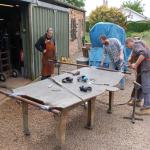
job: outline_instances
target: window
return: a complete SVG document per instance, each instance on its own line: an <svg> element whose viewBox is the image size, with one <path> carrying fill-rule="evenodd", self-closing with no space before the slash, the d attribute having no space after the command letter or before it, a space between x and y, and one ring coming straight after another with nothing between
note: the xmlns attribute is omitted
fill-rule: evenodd
<svg viewBox="0 0 150 150"><path fill-rule="evenodd" d="M74 41L77 37L76 36L77 28L76 23L76 19L72 18L71 21L71 40Z"/></svg>

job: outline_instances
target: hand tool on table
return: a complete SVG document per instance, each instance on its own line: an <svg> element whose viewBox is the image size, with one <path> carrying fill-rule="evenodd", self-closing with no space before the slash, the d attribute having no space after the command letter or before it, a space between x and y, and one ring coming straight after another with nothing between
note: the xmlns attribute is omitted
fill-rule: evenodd
<svg viewBox="0 0 150 150"><path fill-rule="evenodd" d="M89 83L88 81L89 84L97 85L110 86L110 84L104 83L95 83L96 80L94 79L89 79Z"/></svg>
<svg viewBox="0 0 150 150"><path fill-rule="evenodd" d="M77 78L78 83L79 82L87 82L88 79L87 76L84 75Z"/></svg>
<svg viewBox="0 0 150 150"><path fill-rule="evenodd" d="M73 82L73 78L69 77L65 77L67 78L62 79L62 83L72 83Z"/></svg>
<svg viewBox="0 0 150 150"><path fill-rule="evenodd" d="M80 71L76 71L74 74L74 72L66 71L61 71L69 74L70 74L74 76L76 76L80 75Z"/></svg>
<svg viewBox="0 0 150 150"><path fill-rule="evenodd" d="M70 93L82 100L82 101L84 104L85 106L85 102L84 99L73 92L69 89L64 86L63 87L63 83L62 85L61 83L56 81L56 80L50 77L49 79L53 82L57 84L58 86L63 88L69 92Z"/></svg>
<svg viewBox="0 0 150 150"><path fill-rule="evenodd" d="M80 86L79 88L81 92L89 92L87 91L91 92L92 91L92 87L88 86Z"/></svg>

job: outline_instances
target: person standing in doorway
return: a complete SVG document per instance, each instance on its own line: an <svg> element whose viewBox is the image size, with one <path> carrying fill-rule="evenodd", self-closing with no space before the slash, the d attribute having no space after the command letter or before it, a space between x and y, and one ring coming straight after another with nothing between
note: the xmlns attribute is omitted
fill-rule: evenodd
<svg viewBox="0 0 150 150"><path fill-rule="evenodd" d="M104 36L100 36L100 40L103 45L103 55L101 63L101 66L103 66L107 55L108 53L110 60L110 65L109 65L111 69L117 70L121 72L125 71L124 70L124 55L122 46L119 40L115 38L107 38L107 37L103 35ZM123 90L124 90L125 86L125 78L123 78L120 82L120 89Z"/></svg>
<svg viewBox="0 0 150 150"><path fill-rule="evenodd" d="M42 69L41 73L42 77L41 80L45 79L49 77L51 77L52 74L54 74L54 69L55 67L54 62L50 62L49 60L55 60L56 56L56 51L55 40L53 38L53 30L50 26L47 30L47 33L41 37L39 39L36 43L35 45L36 49L42 53L43 53L42 60Z"/></svg>

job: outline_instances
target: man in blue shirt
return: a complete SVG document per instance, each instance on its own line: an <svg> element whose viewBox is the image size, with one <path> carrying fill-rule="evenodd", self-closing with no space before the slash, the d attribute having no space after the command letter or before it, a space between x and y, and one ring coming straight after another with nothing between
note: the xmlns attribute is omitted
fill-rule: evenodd
<svg viewBox="0 0 150 150"><path fill-rule="evenodd" d="M123 72L124 67L123 63L124 65L124 55L122 46L119 40L115 38L108 38L105 36L101 36L100 38L101 42L103 45L103 55L101 63L101 65L102 67L104 63L107 55L109 56L110 60L110 68L116 70ZM120 83L120 89L123 90L125 85L125 79L123 78Z"/></svg>

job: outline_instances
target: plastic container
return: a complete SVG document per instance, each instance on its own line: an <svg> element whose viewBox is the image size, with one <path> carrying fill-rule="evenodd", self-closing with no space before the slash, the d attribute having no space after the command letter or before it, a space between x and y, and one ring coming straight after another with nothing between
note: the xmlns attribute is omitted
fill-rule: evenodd
<svg viewBox="0 0 150 150"><path fill-rule="evenodd" d="M79 64L84 65L88 65L89 63L89 59L86 57L81 57L77 59L76 58L76 63ZM83 67L81 66L77 66L78 69Z"/></svg>

